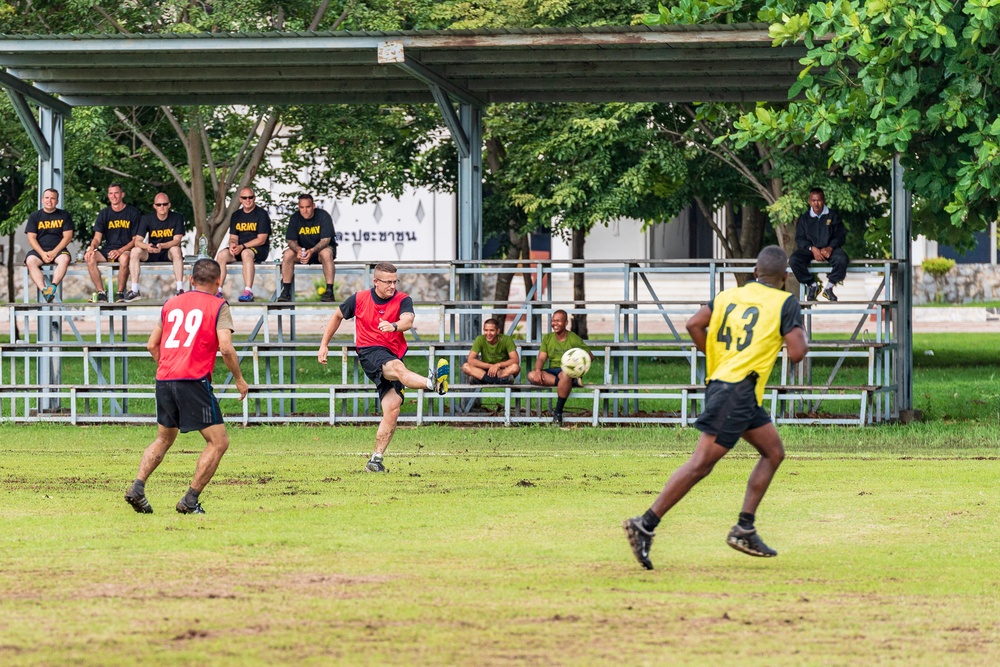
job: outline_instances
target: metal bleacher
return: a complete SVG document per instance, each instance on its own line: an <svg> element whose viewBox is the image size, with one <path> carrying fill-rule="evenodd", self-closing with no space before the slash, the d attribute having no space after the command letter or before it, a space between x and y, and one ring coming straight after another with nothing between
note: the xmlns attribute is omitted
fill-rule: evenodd
<svg viewBox="0 0 1000 667"><path fill-rule="evenodd" d="M411 369L429 372L438 357L451 361L451 391L444 397L422 390L408 390L401 422L526 424L550 422L555 391L525 383L501 386L466 384L459 370L473 342L462 334L471 317L476 331L485 317L501 317L521 354L522 377L532 368L551 313L562 308L572 315L587 314L595 363L583 387L574 390L565 414L566 424L692 424L704 399L704 358L683 333L685 320L720 290L736 284L735 275L752 273L752 260L537 261L526 267L510 261L399 264L401 288L413 296L418 318L407 357ZM76 302L39 303L25 290L23 301L9 306L9 342L0 344L0 422L59 421L73 423L152 423L155 419L153 365L144 344L163 300L128 304ZM782 354L766 390L765 405L777 423L871 424L894 418L893 370L898 349L893 325L897 304L893 260L852 262L841 302L803 303L803 316L812 351L803 363L793 364ZM380 415L374 390L358 365L351 336L338 336L331 344L328 368L315 361L320 334L334 304L314 302L276 303L269 300L249 304L231 303L238 330L234 338L251 391L247 401L238 402L225 365L217 364L216 388L228 420L245 424L300 422L333 424L378 422ZM505 304L457 298L459 281L470 276L488 283L501 273L527 273L532 277L530 290ZM337 263L338 281L354 280L358 289L369 288L372 264ZM588 293L599 296L584 303L573 302L572 275L585 274ZM63 284L87 281L85 267L73 265ZM295 271L300 284L317 276L319 267L300 267ZM257 266L260 281L279 271L276 265ZM151 279L164 266L144 268L142 281ZM429 275L444 286L432 291L425 286ZM105 267L110 285L113 267ZM238 270L228 280L239 282Z"/></svg>

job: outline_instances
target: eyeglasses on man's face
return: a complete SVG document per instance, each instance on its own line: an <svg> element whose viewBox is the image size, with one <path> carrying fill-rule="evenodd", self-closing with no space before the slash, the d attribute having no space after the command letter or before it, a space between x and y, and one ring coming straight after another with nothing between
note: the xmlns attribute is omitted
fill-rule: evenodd
<svg viewBox="0 0 1000 667"><path fill-rule="evenodd" d="M379 282L388 285L393 285L393 286L397 285L399 281L397 280L384 280L376 278L374 278L374 282Z"/></svg>

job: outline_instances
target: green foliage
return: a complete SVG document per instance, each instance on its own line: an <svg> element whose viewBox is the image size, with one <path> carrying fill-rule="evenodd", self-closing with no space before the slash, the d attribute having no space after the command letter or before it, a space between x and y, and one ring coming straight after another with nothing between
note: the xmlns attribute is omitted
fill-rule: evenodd
<svg viewBox="0 0 1000 667"><path fill-rule="evenodd" d="M1000 97L994 72L996 51L999 46L1000 3L990 0L965 0L954 3L926 0L907 2L842 0L802 6L798 11L765 17L773 22L770 32L776 46L802 41L809 50L799 80L789 93L794 100L783 108L770 107L771 123L754 114L743 115L731 137L737 146L766 139L784 147L819 142L829 150L831 163L850 168L886 163L894 153L900 153L906 170L906 183L916 196L915 231L960 246L997 217L1000 192Z"/></svg>
<svg viewBox="0 0 1000 667"><path fill-rule="evenodd" d="M942 257L924 259L921 265L923 271L936 277L940 277L945 275L953 269L956 260Z"/></svg>

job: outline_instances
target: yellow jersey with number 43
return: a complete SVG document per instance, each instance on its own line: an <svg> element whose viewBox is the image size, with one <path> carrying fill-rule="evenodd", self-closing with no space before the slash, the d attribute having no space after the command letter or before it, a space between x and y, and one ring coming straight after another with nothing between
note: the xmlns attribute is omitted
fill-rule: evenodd
<svg viewBox="0 0 1000 667"><path fill-rule="evenodd" d="M756 395L758 406L762 403L765 386L782 345L784 336L797 326L802 327L800 305L794 294L753 281L743 286L726 290L720 293L708 304L712 312L706 337L706 379L735 383L744 380L753 372L757 372Z"/></svg>

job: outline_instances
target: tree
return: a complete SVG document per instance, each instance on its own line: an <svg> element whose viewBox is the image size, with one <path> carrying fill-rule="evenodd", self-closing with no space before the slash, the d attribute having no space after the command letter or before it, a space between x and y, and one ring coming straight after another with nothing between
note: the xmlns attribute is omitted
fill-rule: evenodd
<svg viewBox="0 0 1000 667"><path fill-rule="evenodd" d="M914 231L954 245L968 243L973 233L997 219L1000 196L1000 98L995 70L999 42L1000 4L995 0L963 0L953 3L936 0L915 0L903 3L886 0L857 1L841 0L772 16L771 34L777 46L802 40L809 49L800 78L789 94L796 99L783 108L763 107L740 118L731 139L738 146L765 139L783 147L819 142L829 151L830 163L857 169L884 164L897 152L906 170L905 182L915 195Z"/></svg>
<svg viewBox="0 0 1000 667"><path fill-rule="evenodd" d="M727 257L754 258L763 246L770 226L774 228L776 242L789 254L794 250L794 221L804 209L810 187L824 187L831 205L848 214L845 218L854 230L866 233L852 235L850 251L858 257L874 251L867 245L881 242L880 234L886 226L869 223L885 218L884 186L888 179L885 165L872 164L846 168L830 163L827 148L820 141L785 144L765 135L732 142L733 125L751 113L770 114L768 106L731 103L707 103L691 105L666 105L658 121L662 136L684 148L689 164L688 196L700 209L722 241ZM693 0L670 6L659 5L658 13L645 16L646 24L686 24L716 22L742 22L772 16L796 3ZM724 228L713 222L712 211L725 211Z"/></svg>

